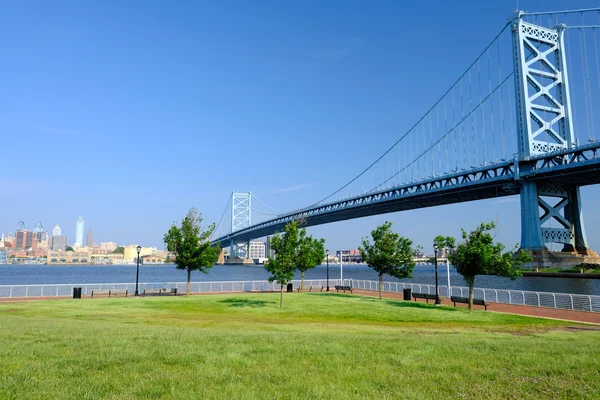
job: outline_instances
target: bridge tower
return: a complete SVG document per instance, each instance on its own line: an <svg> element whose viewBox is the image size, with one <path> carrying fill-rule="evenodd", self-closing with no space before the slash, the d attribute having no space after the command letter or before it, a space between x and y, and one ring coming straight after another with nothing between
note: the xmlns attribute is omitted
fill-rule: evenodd
<svg viewBox="0 0 600 400"><path fill-rule="evenodd" d="M518 131L518 157L520 161L526 161L537 156L572 148L577 146L574 135L564 37L565 25L559 25L551 29L524 22L521 11L513 16L511 26L512 30ZM536 183L520 179L521 225L521 248L535 252L543 252L546 248L544 243L562 243L564 252L577 252L585 255L589 253L583 221L580 193L580 187L572 185L558 185L551 182ZM521 164L522 170L528 168L526 162ZM563 156L557 155L557 160L560 164Z"/></svg>
<svg viewBox="0 0 600 400"><path fill-rule="evenodd" d="M232 233L244 228L251 226L251 193L238 193L234 191L232 192L231 211L232 211L231 220L232 225L231 230ZM249 254L249 242L247 241L236 242L234 241L231 246L231 258L235 257L243 259L247 258Z"/></svg>

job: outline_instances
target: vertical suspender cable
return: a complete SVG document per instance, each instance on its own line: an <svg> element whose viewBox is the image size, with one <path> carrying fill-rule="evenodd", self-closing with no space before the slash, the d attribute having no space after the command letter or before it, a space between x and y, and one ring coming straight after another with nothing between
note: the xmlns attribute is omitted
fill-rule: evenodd
<svg viewBox="0 0 600 400"><path fill-rule="evenodd" d="M591 118L589 101L588 92L588 86L586 80L586 63L584 58L585 48L584 44L585 40L584 38L585 34L582 28L577 29L579 33L580 49L581 63L583 82L584 95L586 108L586 119L590 119L587 124L588 126L588 137L591 142ZM583 24L583 12L582 15L582 26Z"/></svg>
<svg viewBox="0 0 600 400"><path fill-rule="evenodd" d="M443 173L442 168L441 146L439 142L438 147L438 156L437 154L438 160L438 171L441 175ZM436 109L437 129L437 135L438 141L440 140L441 136L440 126L439 111L439 105Z"/></svg>
<svg viewBox="0 0 600 400"><path fill-rule="evenodd" d="M464 106L463 85L463 80L461 77L460 88L461 110L461 122L464 116ZM461 149L463 149L465 145L465 137L464 139L465 133L465 127L464 120L461 124ZM466 158L466 154L464 154L464 150L462 150L461 161L462 159L463 163ZM464 165L463 168L465 168Z"/></svg>
<svg viewBox="0 0 600 400"><path fill-rule="evenodd" d="M434 151L431 151L431 167L432 165L431 175L432 177L436 174L434 174L435 169L434 162L435 162ZM433 117L430 113L430 122L429 126L430 132L430 146L433 142L433 136L432 117Z"/></svg>
<svg viewBox="0 0 600 400"><path fill-rule="evenodd" d="M595 53L596 64L597 78L598 87L600 90L600 63L598 53L598 46L596 34L596 28L593 28L594 45ZM600 19L600 12L598 12L599 21ZM595 131L594 134L594 138L592 139L595 139Z"/></svg>
<svg viewBox="0 0 600 400"><path fill-rule="evenodd" d="M500 109L501 131L503 151L506 152L506 139L505 122L503 108L503 95L502 84L499 89L500 105ZM497 43L497 49L499 69L499 78L501 81L502 77L501 58L499 41ZM495 142L494 145L494 161L496 152L495 147Z"/></svg>
<svg viewBox="0 0 600 400"><path fill-rule="evenodd" d="M470 69L468 74L469 82L469 99L470 103L469 108L471 115L471 131L473 138L472 143L473 151L472 151L474 158L474 165L477 166L477 156L476 158L477 151L477 147L475 143L475 124L473 108L472 84L471 71ZM467 138L467 142L465 146L466 148L467 156L471 150L469 148L469 142L472 142L468 136Z"/></svg>
<svg viewBox="0 0 600 400"><path fill-rule="evenodd" d="M495 120L494 115L493 98L490 98L490 118L492 135L492 139L493 147L495 148L496 139L495 138ZM488 82L489 92L491 95L492 91L492 83L491 81L492 77L491 68L491 64L489 50L487 51L488 73Z"/></svg>
<svg viewBox="0 0 600 400"><path fill-rule="evenodd" d="M572 75L574 72L572 65L571 46L572 42L571 37L570 30L567 29L565 33L566 36L565 41L568 43L564 45L567 47L567 56L568 60L567 61L569 71L570 71ZM571 109L573 116L573 121L574 123L578 121L577 118L577 108L579 107L571 107ZM569 14L565 13L565 24L569 23L568 22L568 15ZM571 98L573 99L576 97L572 95ZM573 85L572 88L574 87Z"/></svg>
<svg viewBox="0 0 600 400"><path fill-rule="evenodd" d="M586 71L586 75L584 77L584 86L587 86L587 90L589 94L589 101L588 99L589 107L589 119L590 139L591 142L594 138L594 134L595 130L594 123L593 99L590 81L590 66L587 51L587 46L586 33L582 30L583 39L582 37L583 57L585 59L584 66ZM582 27L584 24L583 12L582 15Z"/></svg>
<svg viewBox="0 0 600 400"><path fill-rule="evenodd" d="M483 151L484 163L487 157L487 153L485 135L486 135L485 128L485 123L484 108L482 104L482 92L481 75L480 64L479 59L477 63L478 81L479 93L479 97L481 120L481 127L483 147ZM495 153L494 158L495 160Z"/></svg>
<svg viewBox="0 0 600 400"><path fill-rule="evenodd" d="M458 171L458 166L457 147L458 135L455 135L455 138L453 142L454 144L454 157L456 168L455 170ZM452 99L453 119L453 126L455 126L456 122L456 111L455 106L454 87L452 90Z"/></svg>
<svg viewBox="0 0 600 400"><path fill-rule="evenodd" d="M449 149L448 150L449 144L449 138L445 138L446 144L446 162L445 173L449 172L449 157L448 153ZM445 127L444 131L447 132L448 127L447 108L447 100L445 96L444 98L444 109L445 123Z"/></svg>

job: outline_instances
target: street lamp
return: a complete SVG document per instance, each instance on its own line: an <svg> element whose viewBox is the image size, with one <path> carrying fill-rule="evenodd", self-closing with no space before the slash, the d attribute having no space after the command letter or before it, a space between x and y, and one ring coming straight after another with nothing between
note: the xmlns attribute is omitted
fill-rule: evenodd
<svg viewBox="0 0 600 400"><path fill-rule="evenodd" d="M139 294L138 290L139 272L140 254L141 250L141 246L137 246L137 262L136 279L135 296L137 297Z"/></svg>
<svg viewBox="0 0 600 400"><path fill-rule="evenodd" d="M326 291L328 292L330 291L329 284L329 250L326 250L326 254L327 272L327 287Z"/></svg>
<svg viewBox="0 0 600 400"><path fill-rule="evenodd" d="M441 304L439 296L438 277L438 262L437 257L438 247L435 243L434 246L434 252L435 272L435 282L436 290L435 305L439 305Z"/></svg>

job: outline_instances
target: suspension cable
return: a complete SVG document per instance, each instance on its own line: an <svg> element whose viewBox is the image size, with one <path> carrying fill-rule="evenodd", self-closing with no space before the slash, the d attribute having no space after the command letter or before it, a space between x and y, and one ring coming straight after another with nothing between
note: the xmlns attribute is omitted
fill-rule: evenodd
<svg viewBox="0 0 600 400"><path fill-rule="evenodd" d="M415 127L423 120L462 79L476 63L502 34L510 24L512 22L507 21L503 26L499 33L496 35L490 43L467 68L465 71L443 95L435 102L433 106L428 109L424 115L389 148L379 157L352 179L335 191L312 205L311 207L321 203L340 192L354 182L368 171L385 156L397 145L412 132Z"/></svg>
<svg viewBox="0 0 600 400"><path fill-rule="evenodd" d="M227 212L232 199L232 196L229 196L229 199L225 208L217 225L215 229L209 238L209 240L212 239L213 235L217 232L221 224L226 213Z"/></svg>
<svg viewBox="0 0 600 400"><path fill-rule="evenodd" d="M476 112L477 109L482 106L484 102L488 100L501 86L513 76L514 72L511 72L504 80L499 83L489 95L484 98L482 102L475 107L475 109L470 112L466 115L459 121L443 136L434 143L408 164L410 166L421 158L429 151L437 145L439 141L446 137L451 133L468 118L472 113ZM392 176L385 181L381 184L376 187L378 187L384 184L393 178ZM368 192L373 192L377 188L373 188Z"/></svg>
<svg viewBox="0 0 600 400"><path fill-rule="evenodd" d="M273 212L277 214L281 214L281 212L272 208L268 206L264 203L253 193L252 194L252 198L262 205L263 206Z"/></svg>

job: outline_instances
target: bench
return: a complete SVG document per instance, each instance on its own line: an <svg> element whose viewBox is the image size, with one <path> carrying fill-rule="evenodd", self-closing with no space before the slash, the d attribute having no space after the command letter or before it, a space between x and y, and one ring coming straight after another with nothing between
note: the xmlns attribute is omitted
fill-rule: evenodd
<svg viewBox="0 0 600 400"><path fill-rule="evenodd" d="M353 288L349 286L337 285L335 286L336 292L339 292L341 289L345 294L346 290L350 291L351 294L352 292Z"/></svg>
<svg viewBox="0 0 600 400"><path fill-rule="evenodd" d="M315 292L318 291L322 292L324 287L322 286L314 285L310 285L312 286L308 286L308 291L311 292L314 290ZM299 292L301 291L301 287L297 287L297 291ZM304 290L306 291L306 286Z"/></svg>
<svg viewBox="0 0 600 400"><path fill-rule="evenodd" d="M149 295L155 295L170 294L177 295L177 288L172 288L168 289L164 288L148 288L143 290L142 296Z"/></svg>
<svg viewBox="0 0 600 400"><path fill-rule="evenodd" d="M469 298L465 297L453 296L451 296L451 300L454 304L455 308L456 307L456 303L460 303L469 304ZM485 300L481 299L474 298L473 301L473 305L479 305L484 306L486 312L487 310L487 304Z"/></svg>
<svg viewBox="0 0 600 400"><path fill-rule="evenodd" d="M108 295L108 297L122 295L128 296L128 290L126 289L108 289L103 290L97 289L99 290L92 290L91 293L91 297L93 298L95 294L97 296Z"/></svg>
<svg viewBox="0 0 600 400"><path fill-rule="evenodd" d="M417 293L413 292L412 295L415 301L417 301L417 298L421 298L426 300L428 304L429 300L434 300L436 299L436 295L435 294L421 293ZM440 302L441 304L441 300L440 298Z"/></svg>

